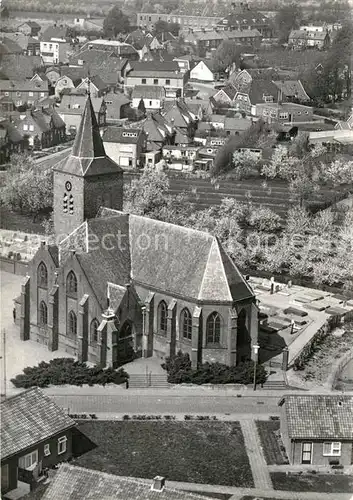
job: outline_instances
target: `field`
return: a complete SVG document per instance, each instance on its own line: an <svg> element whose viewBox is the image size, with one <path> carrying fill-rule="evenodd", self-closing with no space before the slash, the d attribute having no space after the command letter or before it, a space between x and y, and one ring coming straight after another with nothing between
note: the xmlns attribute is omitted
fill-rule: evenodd
<svg viewBox="0 0 353 500"><path fill-rule="evenodd" d="M351 493L353 490L353 477L346 475L333 475L325 474L327 475L319 474L315 475L287 476L286 473L278 472L274 473L271 473L271 477L275 490L282 490L294 492L304 491L306 492L313 491L311 492L334 493Z"/></svg>
<svg viewBox="0 0 353 500"><path fill-rule="evenodd" d="M151 478L159 474L170 480L244 487L254 487L252 475L239 423L211 422L118 422L97 421L99 422L85 422L79 425L79 430L87 436L97 447L74 460L74 464L124 476Z"/></svg>
<svg viewBox="0 0 353 500"><path fill-rule="evenodd" d="M281 449L280 444L279 434L280 422L278 421L257 421L256 424L265 458L268 465L280 465L288 463L288 460L285 460L284 455Z"/></svg>

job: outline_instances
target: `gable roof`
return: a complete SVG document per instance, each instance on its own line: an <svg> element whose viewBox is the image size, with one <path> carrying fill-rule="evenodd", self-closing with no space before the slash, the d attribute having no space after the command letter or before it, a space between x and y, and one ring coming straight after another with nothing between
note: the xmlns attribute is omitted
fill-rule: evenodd
<svg viewBox="0 0 353 500"><path fill-rule="evenodd" d="M81 89L81 90L74 93L69 92L68 95L64 93L60 104L58 108L58 112L64 114L76 114L82 115L86 104L87 95L85 89ZM91 102L95 113L99 113L102 107L104 101L102 97L95 98L91 97Z"/></svg>
<svg viewBox="0 0 353 500"><path fill-rule="evenodd" d="M168 485L161 491L155 491L151 489L151 481L139 479L122 477L94 470L79 467L65 463L60 466L58 471L45 492L41 500L62 500L65 496L65 500L106 500L110 499L139 500L204 500L205 497L196 494L169 488Z"/></svg>
<svg viewBox="0 0 353 500"><path fill-rule="evenodd" d="M6 74L7 78L11 80L15 80L19 81L29 79L33 77L35 68L43 67L41 56L30 56L17 53L19 54L6 54L2 56L1 61L1 71Z"/></svg>
<svg viewBox="0 0 353 500"><path fill-rule="evenodd" d="M172 60L173 61L140 61L132 63L132 68L131 72L138 73L145 73L145 72L153 74L153 72L174 72L179 73L179 66L177 62Z"/></svg>
<svg viewBox="0 0 353 500"><path fill-rule="evenodd" d="M47 42L53 39L61 39L66 40L66 39L68 35L68 27L66 26L57 26L53 25L55 26L50 26L43 32L41 37L41 41Z"/></svg>
<svg viewBox="0 0 353 500"><path fill-rule="evenodd" d="M139 129L128 128L116 127L108 127L105 131L103 135L103 141L105 142L122 143L126 143L133 144L137 143L143 130Z"/></svg>
<svg viewBox="0 0 353 500"><path fill-rule="evenodd" d="M165 97L165 91L163 87L155 85L136 85L133 89L131 96L132 98L161 99Z"/></svg>
<svg viewBox="0 0 353 500"><path fill-rule="evenodd" d="M286 80L282 81L272 81L279 89L284 96L289 98L294 96L298 99L302 101L309 101L310 99L303 86L300 80Z"/></svg>
<svg viewBox="0 0 353 500"><path fill-rule="evenodd" d="M75 422L67 415L65 411L56 405L52 399L37 388L33 388L9 398L1 403L1 429L2 459L9 457L70 428L75 426Z"/></svg>
<svg viewBox="0 0 353 500"><path fill-rule="evenodd" d="M276 101L279 93L279 89L273 82L265 80L252 80L250 87L249 95L250 101L252 105L257 104L263 102L263 96L273 96L275 102Z"/></svg>
<svg viewBox="0 0 353 500"><path fill-rule="evenodd" d="M284 405L288 428L289 437L293 439L353 439L353 396L343 395L292 395L284 397Z"/></svg>
<svg viewBox="0 0 353 500"><path fill-rule="evenodd" d="M123 172L121 168L106 155L95 113L92 104L90 96L87 96L85 107L72 150L71 155L57 164L54 168L54 170L65 172L75 175L82 176L100 175Z"/></svg>

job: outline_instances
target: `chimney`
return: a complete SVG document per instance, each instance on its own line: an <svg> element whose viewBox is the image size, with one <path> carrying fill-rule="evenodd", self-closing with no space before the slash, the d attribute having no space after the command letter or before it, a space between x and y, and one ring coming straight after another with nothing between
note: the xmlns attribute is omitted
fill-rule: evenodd
<svg viewBox="0 0 353 500"><path fill-rule="evenodd" d="M161 476L157 476L153 479L153 483L151 489L153 491L157 491L161 492L164 490L165 484L165 478Z"/></svg>

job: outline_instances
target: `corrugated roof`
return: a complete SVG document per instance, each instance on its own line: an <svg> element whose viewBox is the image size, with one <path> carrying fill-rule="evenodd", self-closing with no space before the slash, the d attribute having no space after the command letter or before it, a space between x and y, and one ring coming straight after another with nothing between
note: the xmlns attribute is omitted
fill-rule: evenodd
<svg viewBox="0 0 353 500"><path fill-rule="evenodd" d="M7 399L1 403L1 457L2 459L12 456L69 428L75 426L75 422L68 416L64 410L56 405L53 400L37 388L33 388L29 390Z"/></svg>
<svg viewBox="0 0 353 500"><path fill-rule="evenodd" d="M94 470L87 469L67 464L62 464L48 488L45 492L41 500L141 500L203 500L206 498L196 494L169 488L167 483L163 491L155 491L151 489L151 482L139 479L121 477ZM211 495L208 499L212 500Z"/></svg>
<svg viewBox="0 0 353 500"><path fill-rule="evenodd" d="M353 396L343 395L291 395L285 397L285 412L287 420L289 437L293 439L336 439L334 440L344 439L353 440Z"/></svg>

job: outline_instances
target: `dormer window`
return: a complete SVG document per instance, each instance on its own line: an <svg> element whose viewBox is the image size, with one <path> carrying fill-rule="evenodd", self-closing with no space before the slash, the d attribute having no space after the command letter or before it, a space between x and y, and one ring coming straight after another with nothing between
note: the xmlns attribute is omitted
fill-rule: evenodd
<svg viewBox="0 0 353 500"><path fill-rule="evenodd" d="M263 98L265 102L274 102L274 100L273 96L268 95L264 95Z"/></svg>

